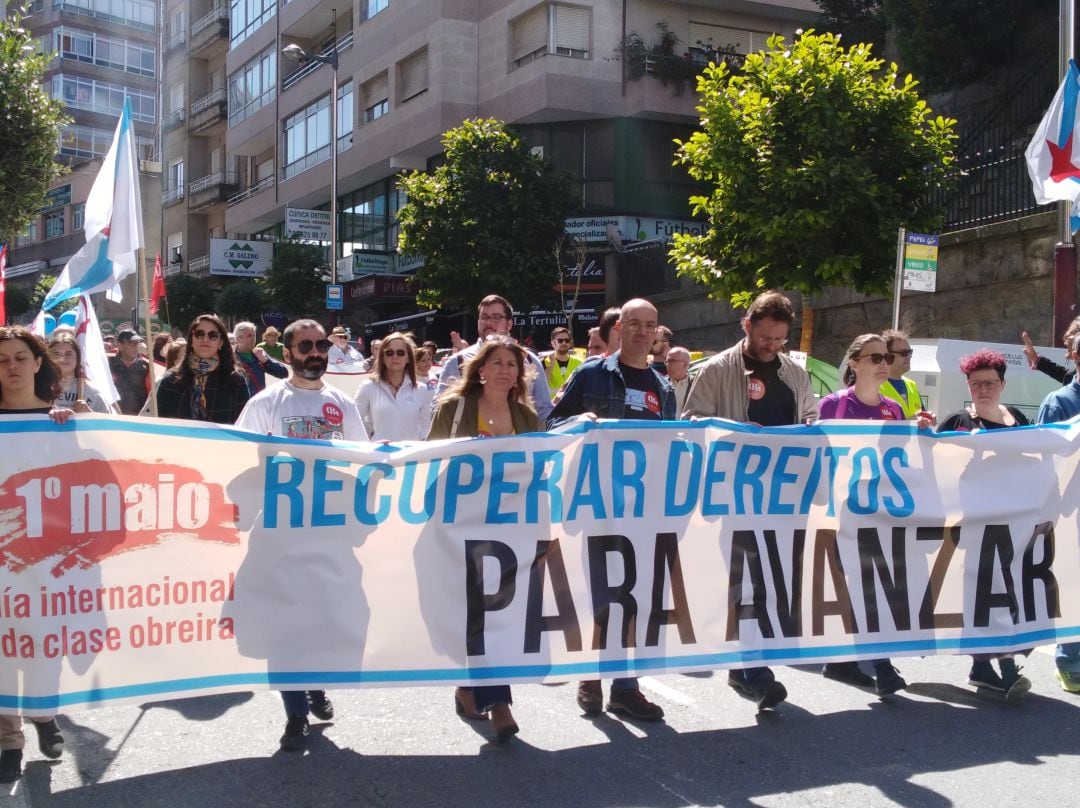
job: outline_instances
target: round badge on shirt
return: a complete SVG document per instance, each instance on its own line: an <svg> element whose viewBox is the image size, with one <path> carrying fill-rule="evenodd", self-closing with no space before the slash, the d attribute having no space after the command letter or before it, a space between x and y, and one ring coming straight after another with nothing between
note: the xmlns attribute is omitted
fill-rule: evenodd
<svg viewBox="0 0 1080 808"><path fill-rule="evenodd" d="M755 401L762 399L765 394L765 385L763 381L757 378L751 377L748 380L748 398Z"/></svg>
<svg viewBox="0 0 1080 808"><path fill-rule="evenodd" d="M886 420L895 420L895 415L893 411L886 403L882 402L880 405L880 410L882 417Z"/></svg>
<svg viewBox="0 0 1080 808"><path fill-rule="evenodd" d="M327 423L333 426L340 426L343 422L343 412L335 403L328 402L323 405L322 410L323 416Z"/></svg>
<svg viewBox="0 0 1080 808"><path fill-rule="evenodd" d="M655 414L659 414L661 411L661 405L659 396L653 391L647 391L645 395L645 405L649 411Z"/></svg>

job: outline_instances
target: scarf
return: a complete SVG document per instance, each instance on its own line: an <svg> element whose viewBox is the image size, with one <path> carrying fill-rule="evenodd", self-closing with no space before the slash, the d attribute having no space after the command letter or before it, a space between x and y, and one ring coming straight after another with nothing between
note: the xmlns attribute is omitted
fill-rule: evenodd
<svg viewBox="0 0 1080 808"><path fill-rule="evenodd" d="M209 375L217 369L220 362L219 357L215 356L207 359L202 359L193 353L187 356L187 363L193 372L193 388L190 400L191 416L194 420L209 420L206 403L206 385Z"/></svg>

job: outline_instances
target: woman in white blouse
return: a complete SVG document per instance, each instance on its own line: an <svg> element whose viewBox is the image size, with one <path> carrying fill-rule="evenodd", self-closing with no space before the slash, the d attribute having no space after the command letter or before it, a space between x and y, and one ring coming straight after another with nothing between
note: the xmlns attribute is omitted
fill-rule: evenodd
<svg viewBox="0 0 1080 808"><path fill-rule="evenodd" d="M356 396L356 401L365 425L372 440L387 441L422 440L426 438L430 424L432 393L416 375L416 347L410 335L396 332L384 338L375 357L370 379L359 386Z"/></svg>

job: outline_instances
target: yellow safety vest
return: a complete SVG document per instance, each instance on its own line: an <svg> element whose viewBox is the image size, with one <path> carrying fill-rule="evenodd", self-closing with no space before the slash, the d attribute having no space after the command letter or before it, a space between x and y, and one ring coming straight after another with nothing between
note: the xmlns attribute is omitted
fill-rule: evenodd
<svg viewBox="0 0 1080 808"><path fill-rule="evenodd" d="M917 413L923 409L921 397L916 383L912 380L905 377L904 380L906 391L903 397L891 382L887 381L881 385L879 392L884 396L894 401L900 405L906 420L914 419Z"/></svg>

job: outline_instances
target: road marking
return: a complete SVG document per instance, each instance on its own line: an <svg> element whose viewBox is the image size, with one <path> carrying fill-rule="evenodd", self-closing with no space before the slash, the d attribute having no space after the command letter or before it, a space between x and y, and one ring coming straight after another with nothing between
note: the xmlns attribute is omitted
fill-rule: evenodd
<svg viewBox="0 0 1080 808"><path fill-rule="evenodd" d="M694 704L695 700L682 692L666 685L652 677L643 677L638 680L641 687L667 700L686 706Z"/></svg>

